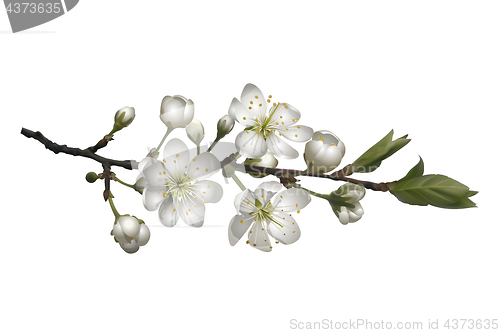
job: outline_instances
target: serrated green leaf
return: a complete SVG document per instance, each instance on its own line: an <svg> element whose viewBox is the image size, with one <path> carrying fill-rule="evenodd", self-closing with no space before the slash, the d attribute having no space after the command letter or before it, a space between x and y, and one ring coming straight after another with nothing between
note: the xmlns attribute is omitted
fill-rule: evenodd
<svg viewBox="0 0 500 333"><path fill-rule="evenodd" d="M408 172L406 176L399 180L398 182L403 182L410 179L422 176L424 172L424 164L422 159L420 156L420 161Z"/></svg>
<svg viewBox="0 0 500 333"><path fill-rule="evenodd" d="M448 208L453 209L474 207L475 205L468 197L476 194L477 192L469 190L467 186L455 180L443 175L434 174L416 177L397 182L395 186L389 191L400 201L408 204L424 206L431 205L442 208Z"/></svg>
<svg viewBox="0 0 500 333"><path fill-rule="evenodd" d="M392 139L394 131L392 129L386 136L360 156L356 161L351 164L353 172L362 173L368 173L376 170L380 166L382 161L386 159L402 148L412 140L406 138L409 135L405 135L393 141Z"/></svg>

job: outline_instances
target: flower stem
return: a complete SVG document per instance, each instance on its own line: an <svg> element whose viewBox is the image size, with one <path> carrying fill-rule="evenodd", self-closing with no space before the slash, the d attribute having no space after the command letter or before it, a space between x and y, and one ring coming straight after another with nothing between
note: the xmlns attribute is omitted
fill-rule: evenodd
<svg viewBox="0 0 500 333"><path fill-rule="evenodd" d="M161 147L168 136L173 130L173 128L169 127L168 127L167 131L162 139L160 143L155 150L157 153Z"/></svg>
<svg viewBox="0 0 500 333"><path fill-rule="evenodd" d="M313 191L296 184L294 184L293 187L298 188L299 188L306 191L307 192L312 195L320 198L327 199L327 196L329 195L318 193Z"/></svg>
<svg viewBox="0 0 500 333"><path fill-rule="evenodd" d="M217 137L215 140L208 149L207 152L210 152L215 146L219 141L221 138Z"/></svg>
<svg viewBox="0 0 500 333"><path fill-rule="evenodd" d="M233 175L232 178L235 182L240 188L242 191L246 190L246 188L236 175Z"/></svg>
<svg viewBox="0 0 500 333"><path fill-rule="evenodd" d="M200 146L198 143L197 148L197 155L200 155Z"/></svg>
<svg viewBox="0 0 500 333"><path fill-rule="evenodd" d="M114 196L110 193L112 192L109 192L109 196L108 200L113 213L116 219L117 218L120 216L120 215L116 209L116 208L113 202L112 198L114 198Z"/></svg>

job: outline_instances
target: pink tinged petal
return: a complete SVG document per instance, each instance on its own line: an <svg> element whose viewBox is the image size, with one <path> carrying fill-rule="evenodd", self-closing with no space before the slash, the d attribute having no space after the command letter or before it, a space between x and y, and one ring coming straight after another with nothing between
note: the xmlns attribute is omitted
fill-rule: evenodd
<svg viewBox="0 0 500 333"><path fill-rule="evenodd" d="M277 223L271 221L268 226L268 231L270 235L278 241L286 245L291 244L297 241L300 237L300 231L299 227L294 218L287 213L273 213L272 217Z"/></svg>
<svg viewBox="0 0 500 333"><path fill-rule="evenodd" d="M248 244L253 248L255 248L265 252L271 252L273 243L270 239L266 229L266 226L264 222L258 222L256 221L253 225L251 229L248 234Z"/></svg>
<svg viewBox="0 0 500 333"><path fill-rule="evenodd" d="M262 156L266 154L268 147L264 138L262 134L258 134L254 131L243 131L236 137L235 142L237 150L244 156L250 158L257 158Z"/></svg>
<svg viewBox="0 0 500 333"><path fill-rule="evenodd" d="M247 214L251 212L253 212L257 210L255 207L255 198L254 193L247 189L246 190L238 194L235 198L234 204L237 212L245 213Z"/></svg>
<svg viewBox="0 0 500 333"><path fill-rule="evenodd" d="M190 162L190 155L189 150L185 143L179 139L175 138L167 142L164 148L163 153L163 159L166 167L169 172L174 175L178 176L186 171L186 166L188 166Z"/></svg>
<svg viewBox="0 0 500 333"><path fill-rule="evenodd" d="M187 169L187 176L190 177L190 181L196 182L210 177L220 169L220 161L212 154L208 152L205 152L193 158L190 163Z"/></svg>
<svg viewBox="0 0 500 333"><path fill-rule="evenodd" d="M154 187L154 186L158 187L158 185L165 185L167 181L166 177L167 170L162 162L156 160L149 166L144 169L143 173L146 180L150 185Z"/></svg>
<svg viewBox="0 0 500 333"><path fill-rule="evenodd" d="M282 140L274 133L269 133L267 140L267 147L271 153L273 153L276 157L281 158L292 159L298 157L299 153L293 148L288 144Z"/></svg>
<svg viewBox="0 0 500 333"><path fill-rule="evenodd" d="M254 85L249 83L244 88L241 95L241 103L248 111L250 106L251 107L255 115L261 117L265 115L267 111L267 100L259 88Z"/></svg>
<svg viewBox="0 0 500 333"><path fill-rule="evenodd" d="M301 189L293 188L292 189L288 189L277 194L275 197L273 205L276 211L281 212L290 212L297 211L304 208L309 204L311 200L311 196L305 191Z"/></svg>
<svg viewBox="0 0 500 333"><path fill-rule="evenodd" d="M229 225L228 232L228 236L230 245L233 246L237 243L248 229L255 219L255 217L247 214L241 215L243 214L239 214L234 216L231 221Z"/></svg>
<svg viewBox="0 0 500 333"><path fill-rule="evenodd" d="M205 206L203 202L200 198L194 199L194 197L188 197L184 198L179 198L177 201L177 205L179 208L179 213L181 218L184 222L190 226L195 227L200 227L204 224L205 210Z"/></svg>
<svg viewBox="0 0 500 333"><path fill-rule="evenodd" d="M124 244L120 243L120 247L126 252L130 254L137 252L139 249L139 245L134 241L136 240L132 240L130 243L126 243Z"/></svg>
<svg viewBox="0 0 500 333"><path fill-rule="evenodd" d="M275 107L270 109L270 111L273 115L271 119L271 123L274 124L278 123L277 126L291 126L297 122L301 118L301 113L295 108L291 105L287 103L283 103L278 105ZM276 110L273 114L274 108Z"/></svg>
<svg viewBox="0 0 500 333"><path fill-rule="evenodd" d="M197 196L201 198L204 202L209 203L215 203L219 202L223 194L223 190L221 186L217 183L213 181L207 180L203 180L205 181L200 181L193 184L192 186Z"/></svg>
<svg viewBox="0 0 500 333"><path fill-rule="evenodd" d="M167 197L169 198L165 199L159 208L158 213L160 221L162 224L168 227L172 227L175 226L179 218L179 211L174 205L172 197Z"/></svg>
<svg viewBox="0 0 500 333"><path fill-rule="evenodd" d="M247 108L244 107L242 103L235 98L234 97L230 106L229 111L230 116L241 124L246 127L251 126L256 124L254 114L251 109Z"/></svg>
<svg viewBox="0 0 500 333"><path fill-rule="evenodd" d="M165 200L168 195L165 195L166 191L165 192L165 187L149 186L145 188L144 188L142 196L143 202L145 208L150 211L154 211L157 210L161 203L161 202Z"/></svg>
<svg viewBox="0 0 500 333"><path fill-rule="evenodd" d="M148 242L150 238L150 231L146 224L141 224L139 233L135 238L134 240L136 241L137 245L142 246L148 243Z"/></svg>
<svg viewBox="0 0 500 333"><path fill-rule="evenodd" d="M314 131L311 127L299 125L295 126L296 125L288 127L284 126L281 126L278 131L282 134L283 137L292 141L297 142L304 142L309 140L312 138Z"/></svg>

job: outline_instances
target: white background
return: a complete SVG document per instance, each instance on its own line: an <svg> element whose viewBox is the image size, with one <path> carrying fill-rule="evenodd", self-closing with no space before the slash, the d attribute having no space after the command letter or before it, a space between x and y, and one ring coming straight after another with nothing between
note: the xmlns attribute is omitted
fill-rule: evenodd
<svg viewBox="0 0 500 333"><path fill-rule="evenodd" d="M347 2L319 1L82 1L65 16L23 33L11 34L6 12L0 10L0 89L2 160L2 252L0 256L0 321L4 332L108 332L112 331L175 332L213 331L228 332L290 332L290 320L307 321L368 319L373 322L423 321L438 319L441 326L447 318L499 319L499 291L498 146L500 5L494 1L365 1ZM277 245L270 254L249 248L244 239L232 248L227 241L227 225L235 213L232 202L239 190L234 183L225 184L220 174L212 178L223 184L225 195L221 203L208 205L204 228L188 228L181 222L173 229L162 227L155 213L144 210L139 193L112 183L117 210L143 218L153 231L150 242L133 256L122 251L109 234L113 221L112 211L102 198L103 183L87 184L83 178L88 171L102 172L95 161L49 152L37 141L20 136L21 127L39 131L60 144L84 148L94 144L111 129L115 110L127 105L136 107L135 122L99 153L110 158L140 160L162 137L166 128L158 118L162 96L180 94L195 101L195 117L204 122L207 141L216 137L215 124L249 81L280 101L291 103L302 112L301 124L335 132L348 147L342 164L351 162L393 128L397 137L408 133L412 142L373 173L359 177L375 181L391 181L402 177L422 157L428 174L441 172L480 192L473 198L480 208L453 210L403 205L390 194L369 191L362 202L366 215L355 224L341 226L326 202L316 199L296 217L302 231L301 239L291 246ZM303 180L304 185L323 193L341 186L335 182ZM116 175L133 183L137 173L115 168ZM304 167L301 158L294 161L280 160L281 167ZM241 179L251 189L260 182L244 175ZM187 139L183 130L175 130L172 136Z"/></svg>

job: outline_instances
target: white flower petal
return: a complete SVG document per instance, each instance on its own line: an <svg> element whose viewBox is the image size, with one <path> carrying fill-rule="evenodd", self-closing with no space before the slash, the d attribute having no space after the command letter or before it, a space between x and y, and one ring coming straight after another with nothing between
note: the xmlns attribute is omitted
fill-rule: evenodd
<svg viewBox="0 0 500 333"><path fill-rule="evenodd" d="M250 247L256 248L262 251L266 252L270 252L272 249L272 243L267 232L265 222L261 222L255 221L248 235L248 239Z"/></svg>
<svg viewBox="0 0 500 333"><path fill-rule="evenodd" d="M255 219L255 217L247 214L241 215L243 214L238 214L233 217L229 225L228 232L229 243L233 246L237 243L248 229Z"/></svg>
<svg viewBox="0 0 500 333"><path fill-rule="evenodd" d="M207 178L211 176L219 170L221 166L219 160L212 154L208 152L205 152L193 158L190 163L187 169L187 175L190 179L190 181L202 180Z"/></svg>
<svg viewBox="0 0 500 333"><path fill-rule="evenodd" d="M155 211L166 197L163 195L166 193L164 187L150 186L149 186L145 188L144 187L142 197L144 206L147 210L151 211Z"/></svg>
<svg viewBox="0 0 500 333"><path fill-rule="evenodd" d="M237 149L243 156L250 158L257 158L262 156L266 154L268 147L264 138L262 134L258 134L254 131L246 130L248 131L243 131L236 136L235 142Z"/></svg>
<svg viewBox="0 0 500 333"><path fill-rule="evenodd" d="M255 204L255 197L252 191L251 191L247 189L246 190L238 194L235 198L234 204L237 212L245 213L247 214L251 212L256 211Z"/></svg>
<svg viewBox="0 0 500 333"><path fill-rule="evenodd" d="M187 169L186 167L190 164L190 154L188 148L184 142L179 139L175 138L167 142L164 148L163 153L163 160L167 169L174 177L179 178Z"/></svg>
<svg viewBox="0 0 500 333"><path fill-rule="evenodd" d="M249 107L244 107L242 103L235 98L234 97L230 106L229 111L230 116L241 124L246 127L248 126L252 126L256 124L255 120L255 116L251 109L247 108Z"/></svg>
<svg viewBox="0 0 500 333"><path fill-rule="evenodd" d="M172 227L175 226L179 218L179 214L178 216L179 211L174 207L173 202L173 198L171 197L167 197L163 202L159 208L158 212L159 218L162 224L168 227Z"/></svg>
<svg viewBox="0 0 500 333"><path fill-rule="evenodd" d="M241 95L241 102L243 106L247 109L251 107L255 115L259 117L263 117L267 111L267 103L265 97L259 88L254 85L249 83L244 88Z"/></svg>
<svg viewBox="0 0 500 333"><path fill-rule="evenodd" d="M283 188L282 184L276 181L267 181L269 182L264 182L260 184L257 188L262 188L266 190L266 191L270 191L276 193L281 190L283 189Z"/></svg>
<svg viewBox="0 0 500 333"><path fill-rule="evenodd" d="M128 243L123 244L121 243L120 242L120 247L126 252L130 254L137 252L139 249L139 245L134 241L136 240L132 240Z"/></svg>
<svg viewBox="0 0 500 333"><path fill-rule="evenodd" d="M155 159L151 157L147 157L140 161L138 167L139 173L142 173L144 169L152 164L156 159Z"/></svg>
<svg viewBox="0 0 500 333"><path fill-rule="evenodd" d="M131 237L127 236L123 231L120 223L117 223L113 225L113 234L117 241L123 245L131 241Z"/></svg>
<svg viewBox="0 0 500 333"><path fill-rule="evenodd" d="M307 206L311 200L311 196L305 191L301 189L293 188L281 192L276 195L273 205L276 211L281 212L288 212L297 211Z"/></svg>
<svg viewBox="0 0 500 333"><path fill-rule="evenodd" d="M150 231L146 224L141 224L140 226L140 230L138 234L134 239L139 246L143 246L147 244L150 238Z"/></svg>
<svg viewBox="0 0 500 333"><path fill-rule="evenodd" d="M270 133L267 138L266 143L267 141L267 147L271 153L273 153L276 157L281 158L292 159L298 157L299 153L293 148L288 144L282 140L274 133Z"/></svg>
<svg viewBox="0 0 500 333"><path fill-rule="evenodd" d="M190 124L186 127L186 133L188 137L194 144L199 145L204 137L204 129L203 125L199 120L194 118Z"/></svg>
<svg viewBox="0 0 500 333"><path fill-rule="evenodd" d="M213 181L207 180L203 180L205 181L200 181L195 183L191 185L194 193L202 199L204 203L215 203L219 202L222 197L223 193L222 186L217 183Z"/></svg>
<svg viewBox="0 0 500 333"><path fill-rule="evenodd" d="M291 126L297 122L301 118L301 113L295 108L291 105L287 103L282 103L270 108L270 115L272 113L271 124L282 126Z"/></svg>
<svg viewBox="0 0 500 333"><path fill-rule="evenodd" d="M277 213L273 213L272 217L278 222L276 223L271 221L268 226L268 231L270 235L278 241L284 244L291 244L297 241L300 237L300 230L294 218L290 216L290 214L282 212Z"/></svg>
<svg viewBox="0 0 500 333"><path fill-rule="evenodd" d="M285 126L281 126L278 130L282 135L283 136L288 139L295 142L304 142L309 140L312 138L314 131L311 127L300 125L296 125L298 126L293 126L287 127Z"/></svg>
<svg viewBox="0 0 500 333"><path fill-rule="evenodd" d="M177 208L179 209L179 213L183 221L190 226L195 227L200 227L204 224L205 210L205 206L200 198L194 199L194 197L188 197L184 198L177 198Z"/></svg>
<svg viewBox="0 0 500 333"><path fill-rule="evenodd" d="M262 204L264 207L269 200L275 195L277 191L268 191L267 189L260 187L258 187L254 192L254 194L257 200L259 200Z"/></svg>
<svg viewBox="0 0 500 333"><path fill-rule="evenodd" d="M158 185L165 185L167 181L167 174L168 172L163 163L159 161L155 160L152 164L144 169L143 173L146 180L150 185L154 187L154 186L158 187Z"/></svg>
<svg viewBox="0 0 500 333"><path fill-rule="evenodd" d="M130 237L134 237L138 234L140 230L140 226L139 222L135 217L129 216L120 216L117 223L121 225L121 229L126 236Z"/></svg>

